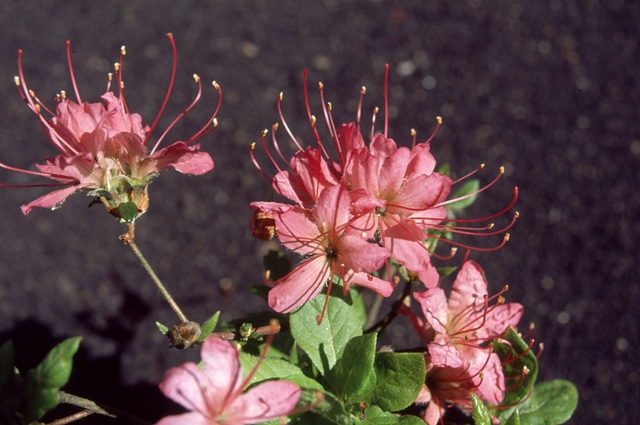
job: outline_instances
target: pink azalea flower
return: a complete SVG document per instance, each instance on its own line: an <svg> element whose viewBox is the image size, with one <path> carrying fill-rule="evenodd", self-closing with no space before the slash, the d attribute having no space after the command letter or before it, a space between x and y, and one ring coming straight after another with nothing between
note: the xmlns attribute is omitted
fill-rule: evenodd
<svg viewBox="0 0 640 425"><path fill-rule="evenodd" d="M159 386L164 395L191 411L180 415L168 416L160 420L156 425L241 425L258 423L290 414L300 398L301 389L293 383L282 381L270 381L261 383L242 393L252 375L243 380L238 351L231 342L215 337L210 337L204 340L201 351L203 370L194 363L186 363L181 366L170 369Z"/></svg>
<svg viewBox="0 0 640 425"><path fill-rule="evenodd" d="M510 326L515 327L521 318L523 311L522 305L515 303L504 304L504 299L499 295L497 303L490 305L484 273L480 266L473 261L467 261L463 265L455 279L448 301L443 290L439 287L431 288L424 292L414 293L414 298L420 303L426 322L423 327L433 330L434 336L433 341L428 341L428 350L433 364L438 366L463 367L469 362L475 365L481 365L486 357L480 353L485 350L481 345L499 337Z"/></svg>
<svg viewBox="0 0 640 425"><path fill-rule="evenodd" d="M55 112L48 109L27 86L22 67L22 50L18 56L19 77L15 78L21 96L36 115L52 143L60 152L58 156L46 160L45 164L35 164L39 171L22 170L0 163L0 167L10 170L49 178L58 182L54 184L17 186L5 184L0 185L11 187L55 186L67 186L44 195L21 208L26 216L34 207L56 208L71 194L80 190L88 190L90 195L99 197L108 205L111 212L117 214L118 205L123 202L135 202L141 215L147 208L146 185L162 170L172 168L182 173L200 175L213 169L213 161L208 153L200 152L200 145L192 143L212 131L216 125L215 116L219 108L219 104L210 122L192 137L158 150L158 146L169 130L200 98L202 87L199 77L194 76L198 85L198 94L194 101L171 125L159 138L150 150L147 146L152 132L158 122L170 95L176 71L176 49L171 33L169 37L174 54L174 61L169 89L159 113L151 127L142 124L140 114L130 113L124 98L121 67L124 50L116 67L117 96L110 91L111 79L110 75L106 93L102 96L103 103L82 102L77 87L71 63L70 45L67 41L67 52L72 82L78 103L66 98L64 91L59 95ZM44 119L43 110L52 116L51 120ZM220 92L219 86L214 82L215 88Z"/></svg>
<svg viewBox="0 0 640 425"><path fill-rule="evenodd" d="M475 394L484 401L497 405L501 403L504 397L504 378L500 361L496 354L491 354L485 361L486 363L481 371L472 372L469 367L462 367L436 366L429 362L429 356L424 357L427 364L427 371L426 382L416 402L420 403L429 402L423 418L428 425L436 425L439 421L443 424L442 419L446 407L456 405L466 412L471 414L472 406L471 393Z"/></svg>
<svg viewBox="0 0 640 425"><path fill-rule="evenodd" d="M309 217L307 211L297 207L273 203L252 203L252 208L265 209L273 215L278 236L283 245L305 257L301 264L289 274L273 284L277 285L269 292L269 304L276 312L287 313L313 298L320 292L328 281L330 286L335 275L343 280L345 293L352 284L367 287L386 297L393 292L393 284L368 274L382 267L389 254L387 249L368 241L362 234L349 228L350 216L349 209L351 202L350 195L342 185L328 187L320 193L316 206Z"/></svg>
<svg viewBox="0 0 640 425"><path fill-rule="evenodd" d="M384 201L386 206L372 211L355 222L353 226L368 233L391 251L391 257L410 270L418 273L421 280L427 282L434 271L429 258L429 253L423 243L427 237L426 230L446 218L446 209L439 204L449 196L451 184L450 178L434 171L435 160L429 151L429 143L415 145L411 150L405 147L398 148L394 141L381 134L377 134L373 138L368 149L364 147L348 151L343 184L351 190L363 189L373 199Z"/></svg>
<svg viewBox="0 0 640 425"><path fill-rule="evenodd" d="M405 310L404 313L411 316L413 326L427 343L428 356L425 357L428 367L426 385L417 402L431 401L424 420L429 424L436 425L446 404L456 404L466 410L471 408L470 394L474 393L484 401L497 405L503 401L505 390L504 377L500 360L496 354L492 352L490 341L500 337L510 326L515 327L522 316L523 307L516 303L504 303L504 299L498 294L496 303L492 305L488 303L497 296L488 298L487 283L483 271L478 264L472 261L466 261L458 272L448 300L443 290L434 286L423 292L414 293L414 298L420 303L425 320Z"/></svg>

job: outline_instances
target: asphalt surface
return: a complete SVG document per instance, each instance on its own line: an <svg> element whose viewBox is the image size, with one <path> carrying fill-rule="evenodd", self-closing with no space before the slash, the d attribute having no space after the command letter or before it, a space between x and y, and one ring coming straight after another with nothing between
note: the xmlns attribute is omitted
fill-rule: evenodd
<svg viewBox="0 0 640 425"><path fill-rule="evenodd" d="M248 203L265 198L268 184L251 164L247 147L278 119L275 99L281 90L287 123L302 140L312 139L303 106L302 73L307 67L311 88L322 79L337 122L353 121L361 84L366 86L365 112L382 105L383 65L390 63L390 137L409 145L411 127L424 139L434 128L436 115L445 121L431 147L439 163L449 162L458 177L486 162L481 181L489 182L502 164L507 171L501 181L483 194L468 215L483 216L503 208L516 185L521 193L516 208L521 214L508 245L498 252L471 254L484 267L493 292L509 283L508 300L525 304L524 323L535 322L534 337L546 347L540 359L540 379L566 378L577 384L581 399L572 423L636 423L640 415L640 370L638 366L640 283L639 250L640 164L638 4L619 0L470 1L221 1L197 2L156 0L95 2L5 1L0 6L0 162L26 169L56 153L14 88L18 48L24 49L24 71L30 87L47 103L62 89L72 94L65 58L65 40L71 40L75 70L83 100L96 101L106 86L106 76L124 44L127 48L124 70L128 106L148 123L154 119L165 93L171 68L171 48L164 34L172 31L177 41L179 60L175 91L159 128L163 130L196 94L191 75L197 73L207 82L216 79L225 94L219 128L201 144L214 157L215 170L200 178L167 171L151 185L151 208L137 225L137 242L191 319L201 321L220 308L226 321L264 307L262 301L244 289L261 282L263 244L250 238ZM170 408L155 387L166 369L198 355L168 349L154 322L172 324L175 319L129 250L117 239L125 229L82 194L73 195L58 211L36 210L24 218L18 207L44 193L44 189L0 189L0 337L14 337L22 369L35 364L57 340L80 334L84 339L69 391L92 398L154 422ZM199 105L171 132L166 143L189 137L208 118L218 100L215 90L207 85ZM37 178L0 170L0 182L17 184L37 183ZM389 337L397 347L410 340L406 322ZM312 108L321 116L316 91L311 90ZM287 136L281 127L277 135L284 144Z"/></svg>

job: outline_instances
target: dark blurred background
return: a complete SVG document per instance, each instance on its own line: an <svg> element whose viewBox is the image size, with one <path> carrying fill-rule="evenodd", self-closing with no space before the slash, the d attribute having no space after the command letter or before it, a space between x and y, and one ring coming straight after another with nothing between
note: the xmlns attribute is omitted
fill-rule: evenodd
<svg viewBox="0 0 640 425"><path fill-rule="evenodd" d="M302 71L308 68L313 109L321 117L315 86L322 79L337 122L353 121L361 85L367 85L363 124L368 129L371 108L382 105L383 65L390 63L390 136L408 146L412 127L423 140L433 131L436 115L445 120L431 148L440 163L448 162L458 178L483 162L488 166L478 177L488 183L503 164L507 172L501 181L481 196L469 216L483 216L503 208L517 184L521 193L516 209L522 214L506 247L496 253L471 255L484 267L493 292L509 283L508 300L525 304L524 324L535 322L534 338L544 343L539 380L562 378L575 382L580 392L579 406L571 423L636 423L640 418L639 317L640 298L638 236L640 141L638 28L640 4L618 0L465 1L423 0L387 1L245 1L23 1L0 3L0 162L33 170L33 164L57 153L14 88L18 49L24 49L24 71L30 88L51 106L54 95L64 89L72 98L64 42L71 39L75 71L83 100L98 101L122 44L128 48L123 67L128 106L150 124L161 105L169 79L172 58L166 32L175 34L179 58L175 90L156 137L191 100L196 90L191 75L197 72L206 83L214 79L223 87L224 101L218 130L201 142L217 164L211 173L198 178L167 171L151 185L151 207L137 224L137 242L191 320L202 321L220 308L225 321L265 306L244 288L261 282L264 245L250 237L248 202L265 198L268 185L249 160L248 146L277 120L276 98L284 90L283 108L288 123L300 140L312 141L302 99ZM44 189L1 189L0 201L0 337L15 339L21 368L32 367L57 342L68 336L83 335L82 349L68 390L154 421L172 407L155 388L167 368L198 357L197 351L170 350L153 322L174 323L175 318L129 250L117 238L125 229L82 194L73 195L59 211L35 210L25 218L18 207L45 193ZM187 138L204 124L218 101L216 91L208 85L198 106L171 132L165 143ZM1 169L0 182L27 185L41 180ZM400 348L411 332L406 326L395 329L392 338ZM281 127L278 138L286 145L286 134Z"/></svg>

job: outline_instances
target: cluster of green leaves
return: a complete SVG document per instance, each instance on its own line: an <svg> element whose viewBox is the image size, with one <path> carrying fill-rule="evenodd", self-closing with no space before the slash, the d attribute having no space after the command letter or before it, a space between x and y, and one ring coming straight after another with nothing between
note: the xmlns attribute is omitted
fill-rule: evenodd
<svg viewBox="0 0 640 425"><path fill-rule="evenodd" d="M417 416L402 416L395 413L409 407L416 398L425 380L425 363L422 353L411 353L377 352L377 333L363 334L362 329L367 316L362 298L357 290L353 289L346 295L330 295L321 324L317 322L325 304L325 296L321 294L290 315L290 331L292 338L288 347L280 347L281 351L289 350L278 358L268 357L263 360L252 380L252 384L275 378L294 382L305 390L300 405L305 412L292 418L294 423L307 424L400 424L407 425L425 423ZM258 358L243 352L241 359L245 373L255 367Z"/></svg>
<svg viewBox="0 0 640 425"><path fill-rule="evenodd" d="M62 342L52 349L40 364L21 376L15 367L15 355L12 341L5 342L0 348L0 422L4 424L17 425L30 424L40 419L47 412L60 403L59 391L68 381L72 368L72 359L78 348L81 338L73 337Z"/></svg>

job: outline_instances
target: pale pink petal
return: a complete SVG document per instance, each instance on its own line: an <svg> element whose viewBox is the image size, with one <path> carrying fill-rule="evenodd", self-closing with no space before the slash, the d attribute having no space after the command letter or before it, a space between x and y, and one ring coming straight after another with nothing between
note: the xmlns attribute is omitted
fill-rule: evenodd
<svg viewBox="0 0 640 425"><path fill-rule="evenodd" d="M464 359L461 356L457 349L450 343L446 337L441 334L437 334L432 342L428 344L428 352L431 357L431 361L434 366L439 367L464 368L466 364Z"/></svg>
<svg viewBox="0 0 640 425"><path fill-rule="evenodd" d="M425 246L420 242L414 240L411 241L394 237L394 233L390 232L385 232L384 244L391 252L392 258L405 266L409 270L419 273L423 271L427 271L431 267L429 253ZM387 236L391 233L391 237Z"/></svg>
<svg viewBox="0 0 640 425"><path fill-rule="evenodd" d="M373 156L387 157L391 156L395 153L398 148L394 140L387 138L383 135L378 133L372 139L369 146L369 150Z"/></svg>
<svg viewBox="0 0 640 425"><path fill-rule="evenodd" d="M37 207L42 208L53 208L58 206L69 196L79 190L83 189L86 186L80 185L75 185L70 187L52 192L49 193L25 205L21 206L21 210L25 216L28 215L31 210L32 209Z"/></svg>
<svg viewBox="0 0 640 425"><path fill-rule="evenodd" d="M487 288L487 283L485 279L483 270L478 264L473 261L466 261L456 276L449 299L449 310L451 315L456 315L461 312L469 309L474 306L481 306L484 302L484 297L488 295Z"/></svg>
<svg viewBox="0 0 640 425"><path fill-rule="evenodd" d="M348 191L341 185L329 187L322 191L319 198L313 213L318 227L330 231L337 231L344 224L348 222L349 216L349 209L351 200Z"/></svg>
<svg viewBox="0 0 640 425"><path fill-rule="evenodd" d="M258 385L238 397L225 411L224 416L225 422L230 424L235 423L250 424L289 415L296 405L300 397L301 389L296 385L290 382L284 381L268 381Z"/></svg>
<svg viewBox="0 0 640 425"><path fill-rule="evenodd" d="M293 250L302 255L316 254L319 255L324 255L324 242L317 225L304 215L304 211L298 208L294 208L283 212L271 210L276 224L276 232L281 243L289 249Z"/></svg>
<svg viewBox="0 0 640 425"><path fill-rule="evenodd" d="M278 285L271 289L268 295L268 301L271 308L280 313L287 313L300 306L313 298L320 293L330 275L329 266L324 255L320 255L312 258L305 261L301 264L282 280Z"/></svg>
<svg viewBox="0 0 640 425"><path fill-rule="evenodd" d="M480 397L483 401L498 405L503 401L505 393L505 381L502 367L498 354L492 353L488 363L482 371L482 377L478 376L474 378L477 385L473 392Z"/></svg>
<svg viewBox="0 0 640 425"><path fill-rule="evenodd" d="M168 416L161 419L156 425L221 425L217 421L215 422L208 418L198 413L194 412L190 412L179 415Z"/></svg>
<svg viewBox="0 0 640 425"><path fill-rule="evenodd" d="M189 410L195 411L207 416L215 417L220 413L223 406L223 398L226 394L218 394L215 390L215 383L193 363L186 363L180 366L172 368L167 371L164 378L158 386L164 395Z"/></svg>
<svg viewBox="0 0 640 425"><path fill-rule="evenodd" d="M389 250L374 243L369 242L363 238L361 234L354 231L345 233L338 241L338 245L335 248L343 263L346 267L357 272L374 272L383 266L386 260L391 255Z"/></svg>
<svg viewBox="0 0 640 425"><path fill-rule="evenodd" d="M204 373L211 384L211 389L207 388L209 395L209 402L213 405L222 409L227 408L224 405L232 394L239 393L242 382L242 372L239 360L238 350L231 342L218 338L206 338L203 343L201 351L201 357L204 364Z"/></svg>
<svg viewBox="0 0 640 425"><path fill-rule="evenodd" d="M207 152L199 152L200 144L188 145L183 142L177 142L158 151L144 159L140 168L140 173L145 175L138 175L134 177L143 178L147 175L164 169L171 168L185 174L202 175L214 168L213 160Z"/></svg>
<svg viewBox="0 0 640 425"><path fill-rule="evenodd" d="M418 292L414 293L414 297L421 307L426 320L429 324L437 333L447 335L447 329L449 310L445 293L441 288L434 288L424 292Z"/></svg>
<svg viewBox="0 0 640 425"><path fill-rule="evenodd" d="M430 144L424 143L419 143L414 146L411 151L411 158L408 166L407 167L407 172L406 177L410 178L416 175L420 175L422 174L429 175L434 171L436 163L435 159L429 151L430 149Z"/></svg>
<svg viewBox="0 0 640 425"><path fill-rule="evenodd" d="M439 425L441 419L444 413L444 407L441 407L438 400L432 400L427 407L423 420L429 425Z"/></svg>
<svg viewBox="0 0 640 425"><path fill-rule="evenodd" d="M350 270L345 277L345 287L347 291L351 285L355 285L364 287L374 291L383 297L388 297L393 293L394 287L392 283L388 281L375 277L368 273L356 273Z"/></svg>
<svg viewBox="0 0 640 425"><path fill-rule="evenodd" d="M422 270L418 271L418 276L420 280L425 286L427 289L436 288L439 284L439 275L436 267L431 264L429 264L427 268Z"/></svg>
<svg viewBox="0 0 640 425"><path fill-rule="evenodd" d="M345 161L347 152L357 149L365 147L365 143L363 138L355 123L341 124L336 130L339 146L340 155L342 160Z"/></svg>
<svg viewBox="0 0 640 425"><path fill-rule="evenodd" d="M302 207L309 208L313 207L315 205L315 201L307 191L301 181L294 176L287 170L283 170L275 175L272 182L272 185L275 191L281 195L289 199Z"/></svg>
<svg viewBox="0 0 640 425"><path fill-rule="evenodd" d="M410 156L410 150L405 147L400 147L391 155L385 158L382 162L382 166L378 173L378 187L379 193L382 198L389 199L391 198L395 200L396 193L399 191L405 180L406 169Z"/></svg>
<svg viewBox="0 0 640 425"><path fill-rule="evenodd" d="M405 180L401 179L403 183L401 187L396 192L391 202L395 207L391 211L399 213L413 214L419 211L428 209L447 198L451 185L451 180L449 177L436 173L429 175L419 175Z"/></svg>
<svg viewBox="0 0 640 425"><path fill-rule="evenodd" d="M491 311L487 314L484 326L475 333L481 338L495 338L502 334L509 326L516 327L522 316L523 312L523 306L517 302L494 306Z"/></svg>

